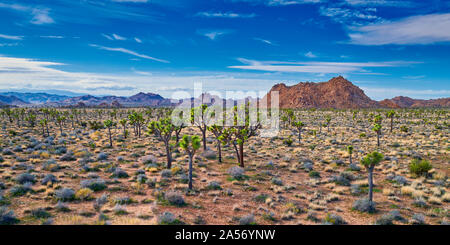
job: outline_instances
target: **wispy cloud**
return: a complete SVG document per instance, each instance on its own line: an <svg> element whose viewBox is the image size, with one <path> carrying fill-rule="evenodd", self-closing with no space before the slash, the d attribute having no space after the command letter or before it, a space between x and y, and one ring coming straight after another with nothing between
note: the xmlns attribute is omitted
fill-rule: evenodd
<svg viewBox="0 0 450 245"><path fill-rule="evenodd" d="M235 66L228 66L228 68L247 70L275 72L302 73L318 73L331 74L329 73L338 74L346 73L369 74L373 75L378 74L366 70L365 68L386 67L406 66L419 63L420 62L402 61L371 62L297 62L275 61L262 61L250 60L242 58L237 59L245 65Z"/></svg>
<svg viewBox="0 0 450 245"><path fill-rule="evenodd" d="M116 34L112 34L112 37L113 35L114 39L119 40L126 40L127 38L121 36Z"/></svg>
<svg viewBox="0 0 450 245"><path fill-rule="evenodd" d="M417 5L414 2L405 0L400 1L394 0L369 0L371 1L363 0L345 0L345 3L349 5L362 7L360 6L371 6L390 7L413 7Z"/></svg>
<svg viewBox="0 0 450 245"><path fill-rule="evenodd" d="M47 24L51 24L54 23L53 17L52 19L49 14L50 10L49 8L45 8L31 7L19 4L14 4L0 3L0 8L5 8L17 11L29 13L32 17L30 21L30 23L37 25Z"/></svg>
<svg viewBox="0 0 450 245"><path fill-rule="evenodd" d="M50 35L48 36L39 36L42 38L57 39L62 39L65 37L63 36Z"/></svg>
<svg viewBox="0 0 450 245"><path fill-rule="evenodd" d="M234 2L245 2L253 4L263 4L269 6L287 6L292 5L307 4L311 4L320 3L325 1L327 0L231 0Z"/></svg>
<svg viewBox="0 0 450 245"><path fill-rule="evenodd" d="M224 13L222 12L200 12L195 15L196 16L212 18L251 18L256 17L256 14L252 13L248 14L237 13L229 12Z"/></svg>
<svg viewBox="0 0 450 245"><path fill-rule="evenodd" d="M142 43L142 40L136 37L133 39L138 43Z"/></svg>
<svg viewBox="0 0 450 245"><path fill-rule="evenodd" d="M97 48L103 50L111 51L115 52L119 52L128 54L141 58L145 59L152 60L164 63L170 63L170 62L166 60L160 59L143 54L140 54L134 51L119 47L115 48L102 46L100 45L93 44L89 44L89 46Z"/></svg>
<svg viewBox="0 0 450 245"><path fill-rule="evenodd" d="M22 40L23 38L23 36L16 36L10 35L0 34L0 38L4 39L15 40Z"/></svg>
<svg viewBox="0 0 450 245"><path fill-rule="evenodd" d="M347 24L356 24L361 21L368 21L370 22L383 20L377 16L370 12L374 11L363 10L359 10L346 8L334 7L327 7L321 6L319 9L319 15L330 17L334 21L340 23Z"/></svg>
<svg viewBox="0 0 450 245"><path fill-rule="evenodd" d="M197 33L206 37L210 39L211 40L215 40L220 37L226 34L228 34L232 32L229 30L197 30Z"/></svg>
<svg viewBox="0 0 450 245"><path fill-rule="evenodd" d="M310 58L316 58L317 56L318 55L314 54L310 51L306 53L305 52L304 56Z"/></svg>
<svg viewBox="0 0 450 245"><path fill-rule="evenodd" d="M373 24L357 27L352 27L349 35L350 39L350 43L354 44L367 45L406 44L429 44L441 42L450 42L450 13L446 13L444 14L436 14L413 16L395 21L377 24Z"/></svg>
<svg viewBox="0 0 450 245"><path fill-rule="evenodd" d="M146 3L149 1L147 0L111 0L114 2L124 2L139 3Z"/></svg>
<svg viewBox="0 0 450 245"><path fill-rule="evenodd" d="M255 38L253 39L264 43L265 43L265 44L277 46L277 44L269 40L264 39L260 38Z"/></svg>

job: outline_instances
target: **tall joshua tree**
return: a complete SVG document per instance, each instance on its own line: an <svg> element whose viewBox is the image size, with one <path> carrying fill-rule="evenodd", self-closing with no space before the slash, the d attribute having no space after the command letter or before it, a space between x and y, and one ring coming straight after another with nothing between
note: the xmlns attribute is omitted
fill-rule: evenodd
<svg viewBox="0 0 450 245"><path fill-rule="evenodd" d="M112 139L111 128L117 124L111 120L107 119L109 120L105 120L104 123L105 126L108 130L109 139L110 143L110 147L113 147L113 143Z"/></svg>
<svg viewBox="0 0 450 245"><path fill-rule="evenodd" d="M128 121L126 120L128 119L121 119L119 122L121 125L123 129L123 137L126 138L127 138L127 130L126 126Z"/></svg>
<svg viewBox="0 0 450 245"><path fill-rule="evenodd" d="M380 147L380 139L381 131L382 127L381 124L375 123L372 129L372 130L376 132L377 136L377 146Z"/></svg>
<svg viewBox="0 0 450 245"><path fill-rule="evenodd" d="M59 115L56 117L56 121L59 126L61 135L63 134L63 129L62 129L64 121L66 120L66 117L64 116Z"/></svg>
<svg viewBox="0 0 450 245"><path fill-rule="evenodd" d="M200 138L197 136L190 136L184 135L180 142L180 147L188 154L189 160L189 174L188 178L189 178L188 186L189 190L192 190L193 186L192 181L193 159L197 150L200 148Z"/></svg>
<svg viewBox="0 0 450 245"><path fill-rule="evenodd" d="M369 194L368 199L369 199L369 203L372 203L373 199L373 173L374 167L382 161L384 156L380 153L379 153L375 151L371 153L370 153L362 159L361 164L367 169L368 173Z"/></svg>
<svg viewBox="0 0 450 245"><path fill-rule="evenodd" d="M297 122L293 122L293 126L297 129L298 135L298 140L300 144L301 141L301 136L302 130L305 125L302 121L295 121Z"/></svg>
<svg viewBox="0 0 450 245"><path fill-rule="evenodd" d="M347 146L347 151L349 155L349 161L351 165L352 163L352 155L354 148L352 145L348 145L350 146Z"/></svg>
<svg viewBox="0 0 450 245"><path fill-rule="evenodd" d="M207 121L207 110L208 106L206 104L202 104L201 106L194 108L191 109L191 121L193 125L197 126L200 130L202 134L203 150L206 150L206 141Z"/></svg>
<svg viewBox="0 0 450 245"><path fill-rule="evenodd" d="M389 118L390 118L390 133L392 133L393 129L393 121L394 117L396 114L394 110L391 110L387 112L386 116Z"/></svg>
<svg viewBox="0 0 450 245"><path fill-rule="evenodd" d="M44 118L45 119L41 119L39 122L40 126L41 125L43 133L43 137L45 137L46 135L45 131L46 132L47 132L47 138L49 135L48 120Z"/></svg>
<svg viewBox="0 0 450 245"><path fill-rule="evenodd" d="M221 146L222 142L222 136L224 132L224 128L225 127L214 124L214 125L208 127L208 130L213 133L214 137L215 137L217 142L218 156L218 161L221 162L222 162Z"/></svg>
<svg viewBox="0 0 450 245"><path fill-rule="evenodd" d="M325 119L326 120L327 132L329 132L329 128L331 120L331 116L329 115L327 115Z"/></svg>
<svg viewBox="0 0 450 245"><path fill-rule="evenodd" d="M171 168L172 158L172 148L175 146L170 143L170 140L174 131L176 127L172 123L170 119L171 118L164 118L157 121L153 121L148 124L148 132L149 134L153 134L161 140L164 144L166 149L167 163L167 168L169 169Z"/></svg>

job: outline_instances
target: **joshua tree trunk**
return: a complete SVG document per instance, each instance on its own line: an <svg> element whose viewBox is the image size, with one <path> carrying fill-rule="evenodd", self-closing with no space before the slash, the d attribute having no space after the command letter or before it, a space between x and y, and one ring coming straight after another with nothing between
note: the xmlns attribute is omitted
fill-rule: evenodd
<svg viewBox="0 0 450 245"><path fill-rule="evenodd" d="M369 192L369 201L372 202L373 198L373 169L374 167L373 166L368 169L368 176Z"/></svg>
<svg viewBox="0 0 450 245"><path fill-rule="evenodd" d="M59 126L60 126L60 132L62 136L63 133L62 126L61 122Z"/></svg>
<svg viewBox="0 0 450 245"><path fill-rule="evenodd" d="M381 133L377 132L377 145L379 148L380 144L380 134Z"/></svg>
<svg viewBox="0 0 450 245"><path fill-rule="evenodd" d="M239 143L239 157L240 167L244 168L244 156L243 141L240 145Z"/></svg>
<svg viewBox="0 0 450 245"><path fill-rule="evenodd" d="M172 163L171 153L170 149L169 142L166 143L166 147L167 163L167 168L170 169L171 169L171 161Z"/></svg>
<svg viewBox="0 0 450 245"><path fill-rule="evenodd" d="M218 160L221 164L222 160L221 151L221 144L220 140L217 140L217 144L219 145L217 145L218 151Z"/></svg>
<svg viewBox="0 0 450 245"><path fill-rule="evenodd" d="M110 147L113 147L112 138L111 131L110 127L108 127L108 131L110 144Z"/></svg>
<svg viewBox="0 0 450 245"><path fill-rule="evenodd" d="M351 165L352 163L352 154L349 154L349 161Z"/></svg>
<svg viewBox="0 0 450 245"><path fill-rule="evenodd" d="M201 128L202 134L203 148L205 151L207 147L206 146L206 126L205 129Z"/></svg>
<svg viewBox="0 0 450 245"><path fill-rule="evenodd" d="M188 175L189 179L188 186L189 190L192 190L193 185L192 180L192 171L193 165L192 167L193 163L193 157L191 153L189 153L189 177Z"/></svg>
<svg viewBox="0 0 450 245"><path fill-rule="evenodd" d="M393 129L393 117L391 117L390 129L390 133L392 133Z"/></svg>
<svg viewBox="0 0 450 245"><path fill-rule="evenodd" d="M300 144L301 141L301 129L298 129L298 140Z"/></svg>
<svg viewBox="0 0 450 245"><path fill-rule="evenodd" d="M239 165L241 166L242 165L241 160L241 159L238 148L237 147L236 143L233 143L233 145L235 149L236 154L238 161Z"/></svg>
<svg viewBox="0 0 450 245"><path fill-rule="evenodd" d="M123 134L124 138L127 138L126 131L126 126L123 126Z"/></svg>

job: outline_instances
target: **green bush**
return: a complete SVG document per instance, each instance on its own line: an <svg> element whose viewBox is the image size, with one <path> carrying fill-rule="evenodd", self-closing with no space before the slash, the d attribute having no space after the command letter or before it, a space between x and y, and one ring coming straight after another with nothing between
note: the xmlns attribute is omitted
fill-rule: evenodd
<svg viewBox="0 0 450 245"><path fill-rule="evenodd" d="M419 161L418 159L415 159L410 163L409 168L411 174L417 176L425 176L427 175L428 171L432 169L432 164L428 161L427 160L423 160Z"/></svg>

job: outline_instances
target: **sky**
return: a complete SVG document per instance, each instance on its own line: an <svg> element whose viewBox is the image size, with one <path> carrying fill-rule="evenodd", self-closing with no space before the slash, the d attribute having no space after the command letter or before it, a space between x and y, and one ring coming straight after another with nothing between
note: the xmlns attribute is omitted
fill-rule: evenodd
<svg viewBox="0 0 450 245"><path fill-rule="evenodd" d="M340 74L361 88L373 99L380 100L400 95L423 99L450 97L450 1L376 0L371 1L355 0L131 0L22 0L10 1L0 0L0 90L29 91L61 90L96 95L115 95L128 96L141 92L153 92L169 98L178 91L192 92L195 83L202 83L203 91L268 91L275 83L293 85L299 82L324 82Z"/></svg>

